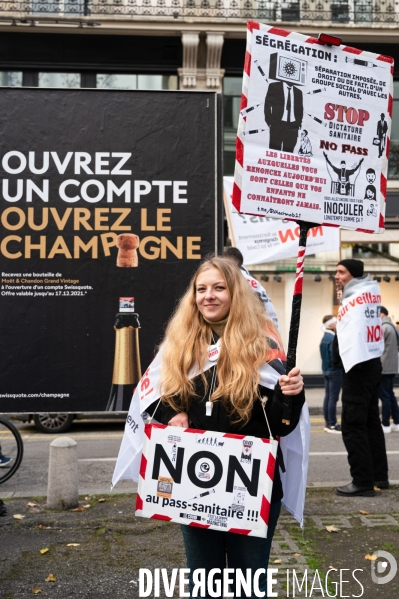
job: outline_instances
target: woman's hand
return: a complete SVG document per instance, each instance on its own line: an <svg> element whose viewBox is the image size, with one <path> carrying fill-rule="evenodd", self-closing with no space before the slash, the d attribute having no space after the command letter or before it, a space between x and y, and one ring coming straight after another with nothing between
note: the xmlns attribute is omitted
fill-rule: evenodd
<svg viewBox="0 0 399 599"><path fill-rule="evenodd" d="M299 394L302 390L304 385L302 376L301 376L299 367L295 367L287 374L289 375L284 375L279 378L279 384L283 394L286 395L290 395L290 396Z"/></svg>
<svg viewBox="0 0 399 599"><path fill-rule="evenodd" d="M177 414L168 422L169 427L170 426L175 426L179 427L188 428L189 426L189 421L188 414L184 412L182 412Z"/></svg>

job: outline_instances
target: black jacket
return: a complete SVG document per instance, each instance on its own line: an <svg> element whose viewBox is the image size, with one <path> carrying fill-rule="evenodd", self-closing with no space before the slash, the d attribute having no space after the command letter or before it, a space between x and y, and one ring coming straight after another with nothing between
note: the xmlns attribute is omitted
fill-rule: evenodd
<svg viewBox="0 0 399 599"><path fill-rule="evenodd" d="M332 344L332 364L333 368L337 370L339 369L343 369L343 364L340 356L339 349L338 337L336 333L335 335Z"/></svg>
<svg viewBox="0 0 399 599"><path fill-rule="evenodd" d="M213 402L212 416L206 416L205 404L208 398L205 392L201 376L196 376L195 381L195 389L197 396L191 399L188 415L191 420L190 428L247 435L258 437L269 438L269 433L260 400L255 403L250 419L245 425L231 422L234 420L220 401ZM273 436L285 436L292 432L298 424L302 407L305 401L305 395L303 390L297 395L292 397L292 407L291 424L288 426L282 423L283 411L283 395L278 383L273 391L260 385L259 390L262 397L267 396L266 413ZM177 412L161 402L154 415L154 419L166 425ZM282 488L277 461L275 472L271 503L278 502L283 496ZM206 376L209 383L210 383L214 366L206 372ZM155 409L156 404L153 404L148 411L152 413Z"/></svg>

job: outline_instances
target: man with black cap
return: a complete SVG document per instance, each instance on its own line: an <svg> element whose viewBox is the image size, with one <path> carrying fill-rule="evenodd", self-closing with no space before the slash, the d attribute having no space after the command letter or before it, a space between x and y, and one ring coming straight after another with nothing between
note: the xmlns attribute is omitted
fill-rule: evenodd
<svg viewBox="0 0 399 599"><path fill-rule="evenodd" d="M380 356L383 352L383 338L380 314L380 304L381 298L378 284L367 275L363 275L364 267L362 260L346 259L339 262L336 268L335 280L338 290L342 290L341 305L338 312L337 332L333 349L333 362L336 367L342 364L344 370L342 381L342 437L347 450L352 482L347 485L337 488L337 494L343 496L375 496L374 486L381 488L388 488L388 467L384 435L379 417L378 400L378 391L382 368Z"/></svg>
<svg viewBox="0 0 399 599"><path fill-rule="evenodd" d="M384 336L384 351L381 358L382 364L382 374L379 389L379 397L382 403L382 426L384 433L399 432L399 411L398 402L395 396L393 388L394 378L398 371L399 332L397 328L389 317L387 309L381 305L381 311L382 325ZM391 415L394 423L390 424Z"/></svg>

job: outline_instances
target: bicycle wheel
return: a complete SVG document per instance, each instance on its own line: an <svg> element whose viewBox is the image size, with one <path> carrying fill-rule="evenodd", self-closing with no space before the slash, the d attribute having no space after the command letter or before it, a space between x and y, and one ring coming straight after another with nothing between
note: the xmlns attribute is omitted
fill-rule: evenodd
<svg viewBox="0 0 399 599"><path fill-rule="evenodd" d="M0 416L0 443L1 451L0 460L2 460L2 456L6 458L10 458L10 460L3 464L0 462L0 484L6 481L15 474L21 463L23 455L23 443L21 435L15 426L10 422Z"/></svg>

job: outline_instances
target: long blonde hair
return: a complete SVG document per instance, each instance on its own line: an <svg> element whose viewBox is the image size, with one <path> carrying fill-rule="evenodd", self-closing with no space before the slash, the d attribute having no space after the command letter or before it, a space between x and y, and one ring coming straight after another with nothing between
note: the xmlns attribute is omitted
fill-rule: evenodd
<svg viewBox="0 0 399 599"><path fill-rule="evenodd" d="M231 299L230 310L225 330L221 340L220 356L217 362L217 375L218 383L209 400L221 400L229 412L234 415L236 421L248 422L253 405L258 397L259 368L262 363L273 359L276 347L282 348L280 336L272 321L267 317L262 303L253 292L239 269L233 261L227 258L213 257L201 264L191 281L187 290L181 299L167 327L164 339L161 345L163 350L163 364L161 372L161 387L164 401L177 411L188 411L191 396L195 395L195 383L189 378L191 369L196 365L201 374L207 392L208 384L203 370L212 336L211 327L204 319L196 304L196 282L199 275L208 269L215 268L219 270L225 280Z"/></svg>

